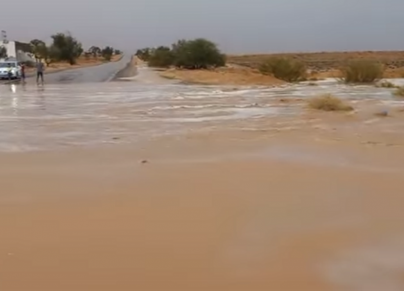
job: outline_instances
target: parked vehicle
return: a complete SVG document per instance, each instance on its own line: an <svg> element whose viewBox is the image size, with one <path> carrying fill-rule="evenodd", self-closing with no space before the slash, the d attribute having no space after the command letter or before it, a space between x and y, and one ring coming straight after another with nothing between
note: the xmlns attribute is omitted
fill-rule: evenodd
<svg viewBox="0 0 404 291"><path fill-rule="evenodd" d="M20 64L16 61L4 61L0 62L0 79L9 79L9 70L11 73L11 79L20 79L21 77L21 68Z"/></svg>

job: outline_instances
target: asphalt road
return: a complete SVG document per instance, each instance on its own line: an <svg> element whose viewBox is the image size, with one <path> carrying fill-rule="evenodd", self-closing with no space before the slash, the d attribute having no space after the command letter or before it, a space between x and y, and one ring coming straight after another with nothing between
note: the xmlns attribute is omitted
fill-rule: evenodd
<svg viewBox="0 0 404 291"><path fill-rule="evenodd" d="M83 83L104 82L113 79L116 74L125 67L130 60L130 55L124 55L120 61L107 63L100 65L89 67L67 70L62 71L53 73L45 74L44 78L46 84L59 83L69 84L70 83ZM36 77L30 77L35 79Z"/></svg>

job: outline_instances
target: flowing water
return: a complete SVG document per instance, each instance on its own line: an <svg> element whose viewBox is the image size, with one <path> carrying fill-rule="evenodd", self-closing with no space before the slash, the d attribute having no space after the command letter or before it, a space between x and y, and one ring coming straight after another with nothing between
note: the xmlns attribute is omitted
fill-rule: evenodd
<svg viewBox="0 0 404 291"><path fill-rule="evenodd" d="M84 83L74 84L50 84L40 87L33 85L0 85L0 151L13 151L44 150L54 148L112 143L130 143L165 135L177 134L195 130L213 129L222 126L252 127L251 121L265 119L284 118L283 126L300 123L295 117L303 112L304 99L323 93L332 93L339 97L349 99L353 102L377 101L380 108L402 105L392 97L391 89L377 88L369 86L348 86L336 84L335 80L318 81L316 87L306 83L278 88L263 87L195 86L176 84L152 84L137 82Z"/></svg>

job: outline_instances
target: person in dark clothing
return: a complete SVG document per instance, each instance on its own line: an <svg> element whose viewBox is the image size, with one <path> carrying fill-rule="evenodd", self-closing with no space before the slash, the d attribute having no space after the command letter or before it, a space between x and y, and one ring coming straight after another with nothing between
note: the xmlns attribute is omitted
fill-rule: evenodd
<svg viewBox="0 0 404 291"><path fill-rule="evenodd" d="M8 76L8 80L11 81L12 77L12 68L10 63L9 62L7 69Z"/></svg>
<svg viewBox="0 0 404 291"><path fill-rule="evenodd" d="M25 64L22 63L21 66L21 79L22 83L25 83Z"/></svg>
<svg viewBox="0 0 404 291"><path fill-rule="evenodd" d="M43 77L44 69L44 63L43 65L42 61L38 61L36 65L37 75L37 84L39 84L39 79L41 79L41 82L43 85L44 81L44 75Z"/></svg>

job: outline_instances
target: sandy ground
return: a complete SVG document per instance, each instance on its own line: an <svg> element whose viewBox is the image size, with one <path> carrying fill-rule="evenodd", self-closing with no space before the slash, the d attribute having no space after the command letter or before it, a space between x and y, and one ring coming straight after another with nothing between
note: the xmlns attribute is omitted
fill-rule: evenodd
<svg viewBox="0 0 404 291"><path fill-rule="evenodd" d="M251 67L257 67L261 62L270 57L289 57L303 61L309 68L318 71L326 71L338 68L346 62L353 59L367 59L381 62L386 65L386 67L393 70L396 69L401 69L401 74L403 74L404 60L404 51L343 51L341 52L327 52L289 53L267 54L241 55L231 55L227 56L228 62Z"/></svg>
<svg viewBox="0 0 404 291"><path fill-rule="evenodd" d="M253 70L249 68L235 67L230 67L226 68L222 68L209 70L186 70L172 69L160 72L160 76L170 79L176 79L189 84L200 84L219 85L223 84L228 85L241 85L274 86L285 84L286 83L271 76L263 75L256 70Z"/></svg>
<svg viewBox="0 0 404 291"><path fill-rule="evenodd" d="M0 227L2 234L0 249L1 288L8 291L33 290L226 290L370 290L401 290L404 285L404 267L400 258L404 251L404 214L402 207L404 200L404 173L402 147L392 147L381 144L359 144L347 136L340 136L342 140L335 142L336 134L317 139L309 132L280 135L275 139L261 132L221 132L204 135L194 133L179 139L162 139L137 147L114 147L54 152L0 155Z"/></svg>
<svg viewBox="0 0 404 291"><path fill-rule="evenodd" d="M347 51L345 52L323 52L301 53L256 54L252 55L231 55L227 56L228 62L234 64L257 69L262 62L271 57L288 57L302 61L312 72L309 77L309 79L319 79L339 77L341 76L339 69L347 62L354 59L362 59L378 61L385 66L384 78L404 78L404 51Z"/></svg>

